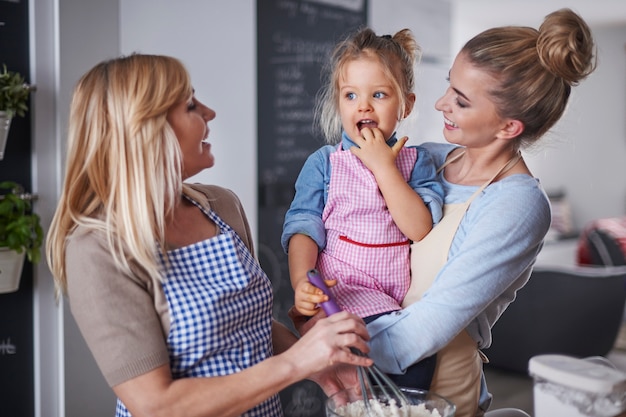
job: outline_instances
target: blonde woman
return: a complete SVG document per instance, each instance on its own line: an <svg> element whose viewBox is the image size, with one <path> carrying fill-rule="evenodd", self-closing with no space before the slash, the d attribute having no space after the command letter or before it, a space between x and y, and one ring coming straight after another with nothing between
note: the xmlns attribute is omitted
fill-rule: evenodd
<svg viewBox="0 0 626 417"><path fill-rule="evenodd" d="M74 92L70 113L67 170L58 207L47 240L47 257L59 291L68 297L73 315L106 380L118 397L116 416L282 416L277 392L300 379L312 378L330 394L343 387L332 364L371 365L371 360L350 353L350 346L368 352L366 326L358 317L345 312L329 318L299 340L285 328L272 319L272 285L255 258L249 227L239 200L231 191L217 186L185 184L184 180L213 165L208 124L216 113L195 98L188 72L178 60L165 56L133 55L100 63L81 77ZM355 383L355 372L343 372L351 386Z"/></svg>

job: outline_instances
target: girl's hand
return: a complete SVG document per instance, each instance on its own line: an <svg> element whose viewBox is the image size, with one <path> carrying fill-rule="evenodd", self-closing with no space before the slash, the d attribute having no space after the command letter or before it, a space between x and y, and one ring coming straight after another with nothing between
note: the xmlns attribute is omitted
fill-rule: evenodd
<svg viewBox="0 0 626 417"><path fill-rule="evenodd" d="M366 167L375 174L377 170L390 169L388 168L397 169L395 166L395 161L399 153L409 139L405 136L397 140L393 147L388 146L382 132L377 128L363 128L360 133L362 135L352 139L359 147L351 147L350 151L361 160Z"/></svg>
<svg viewBox="0 0 626 417"><path fill-rule="evenodd" d="M299 313L306 316L314 316L319 310L319 304L328 300L328 296L325 295L322 290L314 286L307 280L302 280L295 289L295 306ZM327 285L332 286L337 282L334 280L326 280Z"/></svg>

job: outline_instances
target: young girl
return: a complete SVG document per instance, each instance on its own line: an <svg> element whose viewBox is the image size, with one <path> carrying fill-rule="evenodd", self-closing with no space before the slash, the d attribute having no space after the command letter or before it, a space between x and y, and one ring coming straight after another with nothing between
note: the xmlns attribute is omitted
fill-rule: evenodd
<svg viewBox="0 0 626 417"><path fill-rule="evenodd" d="M399 122L409 115L415 102L413 69L420 48L408 28L393 35L377 36L370 28L364 28L337 45L331 57L329 79L321 94L316 115L328 144L318 150L307 159L297 180L295 197L285 217L282 244L288 255L291 280L295 293L295 307L299 313L309 317L317 313L319 303L326 300L322 292L308 283L306 272L315 267L334 285L332 292L339 306L362 317L367 323L384 314L398 310L410 283L409 244L425 237L442 213L443 190L436 180L434 166L429 154L421 147L403 147L408 138L396 139L395 132ZM352 154L355 138L371 141L384 141L392 148L397 170L392 176L376 176ZM420 370L401 384L427 389L434 367L434 357L424 362L424 371ZM396 187L395 176L410 187Z"/></svg>

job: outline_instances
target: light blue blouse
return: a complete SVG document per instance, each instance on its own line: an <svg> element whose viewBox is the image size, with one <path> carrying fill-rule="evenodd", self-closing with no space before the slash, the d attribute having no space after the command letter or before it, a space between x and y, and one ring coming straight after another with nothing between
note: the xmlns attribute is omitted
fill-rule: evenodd
<svg viewBox="0 0 626 417"><path fill-rule="evenodd" d="M410 365L437 352L461 330L466 329L481 349L491 345L491 327L513 299L516 293L527 281L550 224L551 215L549 201L537 178L523 174L514 174L490 185L471 204L454 237L447 262L421 300L398 312L380 318L369 325L371 356L384 372L401 373ZM445 188L445 204L465 202L479 187L452 184L439 173L438 178ZM430 152L437 166L441 166L455 145L441 143L424 143L423 147Z"/></svg>

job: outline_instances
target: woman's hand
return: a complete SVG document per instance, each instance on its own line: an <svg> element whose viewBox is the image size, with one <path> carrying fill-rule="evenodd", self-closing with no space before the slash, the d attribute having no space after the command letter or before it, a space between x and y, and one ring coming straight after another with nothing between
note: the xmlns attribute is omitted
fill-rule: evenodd
<svg viewBox="0 0 626 417"><path fill-rule="evenodd" d="M360 131L361 135L353 139L354 143L359 147L351 147L350 151L361 160L366 167L376 175L378 171L386 169L397 169L395 165L395 161L399 153L409 139L405 136L401 138L391 147L388 146L382 132L377 128L364 128Z"/></svg>
<svg viewBox="0 0 626 417"><path fill-rule="evenodd" d="M288 312L288 316L291 320L297 332L301 336L310 330L319 319L327 317L325 313L322 309L319 309L317 313L313 316L306 316L302 314L293 305Z"/></svg>
<svg viewBox="0 0 626 417"><path fill-rule="evenodd" d="M311 375L309 379L317 383L323 390L326 395L330 396L339 391L356 386L358 382L357 368L352 365L348 365L341 363ZM319 322L324 320L325 316L323 311L318 314L309 320L305 324L310 328L306 331L315 329L315 323ZM353 354L356 348L349 351Z"/></svg>
<svg viewBox="0 0 626 417"><path fill-rule="evenodd" d="M294 364L303 375L309 376L317 374L316 378L329 387L334 384L329 381L338 379L329 375L318 374L323 371L328 372L330 367L340 364L363 366L370 366L374 362L369 358L352 353L351 348L355 348L364 353L370 352L367 343L369 336L366 326L362 319L352 313L344 312L339 312L328 317L319 319L293 346L281 355Z"/></svg>
<svg viewBox="0 0 626 417"><path fill-rule="evenodd" d="M319 385L327 396L331 396L339 391L357 386L359 383L357 369L355 366L340 364L319 373L312 375L309 379Z"/></svg>

